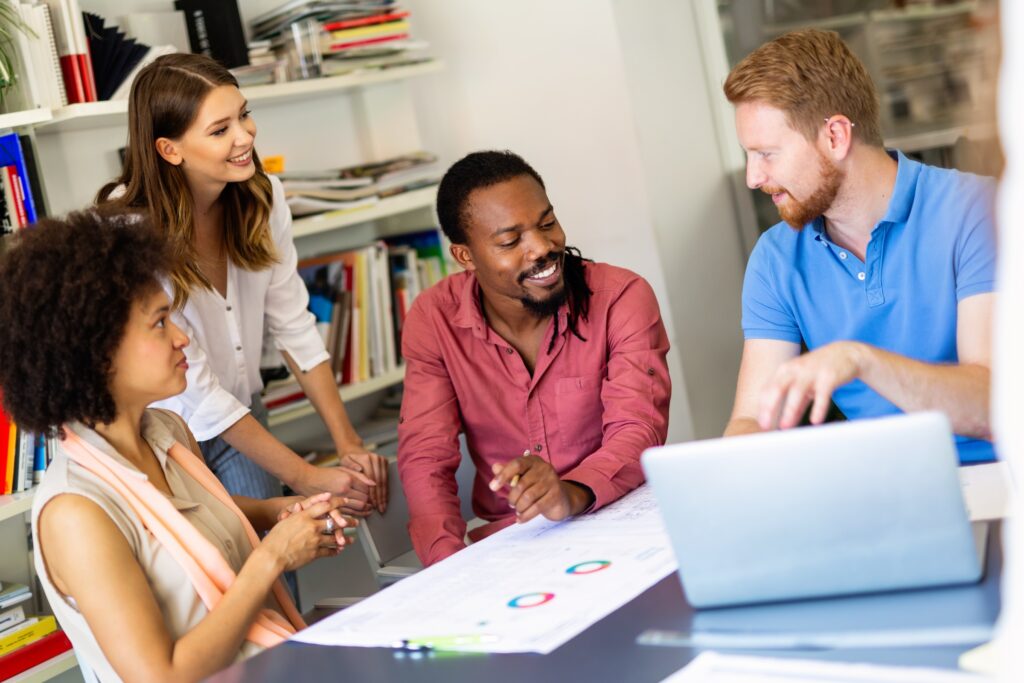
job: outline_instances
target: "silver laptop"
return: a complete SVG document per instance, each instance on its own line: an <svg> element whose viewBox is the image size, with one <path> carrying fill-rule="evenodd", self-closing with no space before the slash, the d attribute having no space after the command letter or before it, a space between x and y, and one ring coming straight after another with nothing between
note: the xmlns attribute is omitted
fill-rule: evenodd
<svg viewBox="0 0 1024 683"><path fill-rule="evenodd" d="M737 437L700 441L647 449L641 462L652 486L678 561L684 592L693 607L709 607L977 582L983 569L957 477L958 459L948 419L940 413L920 413Z"/></svg>

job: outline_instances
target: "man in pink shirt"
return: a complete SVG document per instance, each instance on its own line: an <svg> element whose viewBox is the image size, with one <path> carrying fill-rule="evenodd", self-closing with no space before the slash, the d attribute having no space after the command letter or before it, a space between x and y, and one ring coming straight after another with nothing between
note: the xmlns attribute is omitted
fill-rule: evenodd
<svg viewBox="0 0 1024 683"><path fill-rule="evenodd" d="M540 514L552 521L595 510L614 501L644 482L639 460L642 450L665 442L671 385L666 362L669 345L654 292L643 278L627 270L583 259L567 242L539 174L515 153L490 151L471 154L451 166L439 186L437 208L442 228L452 244L451 255L466 271L451 276L417 297L402 330L402 350L407 366L399 430L398 466L410 509L409 531L419 558L428 566L464 548L466 525L461 515L455 474L461 458L457 434L464 431L476 471L473 489L473 512L490 523L470 533L475 541L513 522L526 522Z"/></svg>

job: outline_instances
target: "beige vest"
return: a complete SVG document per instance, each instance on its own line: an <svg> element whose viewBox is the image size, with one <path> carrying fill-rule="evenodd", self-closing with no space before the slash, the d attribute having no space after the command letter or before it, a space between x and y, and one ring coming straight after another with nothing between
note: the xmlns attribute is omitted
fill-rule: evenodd
<svg viewBox="0 0 1024 683"><path fill-rule="evenodd" d="M149 582L171 638L177 640L198 624L209 613L185 573L173 558L144 527L141 520L114 489L70 459L61 448L58 439L56 452L34 497L31 517L36 573L57 620L72 642L77 657L104 683L120 680L72 599L61 594L52 583L44 565L37 529L39 513L51 498L66 493L86 497L102 508L124 535ZM157 456L173 495L170 499L177 509L218 549L237 574L251 551L244 531L236 515L193 479L167 455L167 450L175 440L198 453L178 417L164 411L150 409L143 416L142 434ZM80 437L126 467L139 471L119 454L95 431L77 423L70 426ZM244 640L235 661L261 651L257 645ZM268 597L266 606L277 609L276 601Z"/></svg>

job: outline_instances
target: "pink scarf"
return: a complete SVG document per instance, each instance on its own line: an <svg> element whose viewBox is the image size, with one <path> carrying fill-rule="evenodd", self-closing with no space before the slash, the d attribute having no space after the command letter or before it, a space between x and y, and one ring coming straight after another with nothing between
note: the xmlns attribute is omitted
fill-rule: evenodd
<svg viewBox="0 0 1024 683"><path fill-rule="evenodd" d="M180 565L208 610L213 610L237 577L218 549L192 525L152 483L124 467L65 427L64 447L73 460L112 487L126 500L145 526ZM274 595L287 616L287 621L275 610L264 608L259 612L246 637L249 641L266 648L279 643L306 626L281 581L276 580L273 587ZM253 548L259 544L259 538L249 521L237 506L221 483L200 458L176 441L167 452L185 471L238 517Z"/></svg>

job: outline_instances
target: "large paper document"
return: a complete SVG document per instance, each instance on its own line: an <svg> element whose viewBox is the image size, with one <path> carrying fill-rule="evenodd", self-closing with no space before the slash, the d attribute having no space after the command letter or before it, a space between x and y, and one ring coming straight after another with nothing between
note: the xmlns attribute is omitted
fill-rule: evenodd
<svg viewBox="0 0 1024 683"><path fill-rule="evenodd" d="M549 653L677 569L650 487L644 486L599 512L556 524L541 518L508 528L296 634L294 640L321 645L352 646L396 646L422 643L446 650Z"/></svg>
<svg viewBox="0 0 1024 683"><path fill-rule="evenodd" d="M808 683L812 681L832 683L991 683L990 678L948 670L928 668L883 666L804 660L724 655L713 652L704 652L684 668L667 678L663 683Z"/></svg>
<svg viewBox="0 0 1024 683"><path fill-rule="evenodd" d="M1001 519L1009 516L1014 489L1014 485L1008 463L1004 461L959 467L961 488L971 521L984 521Z"/></svg>

